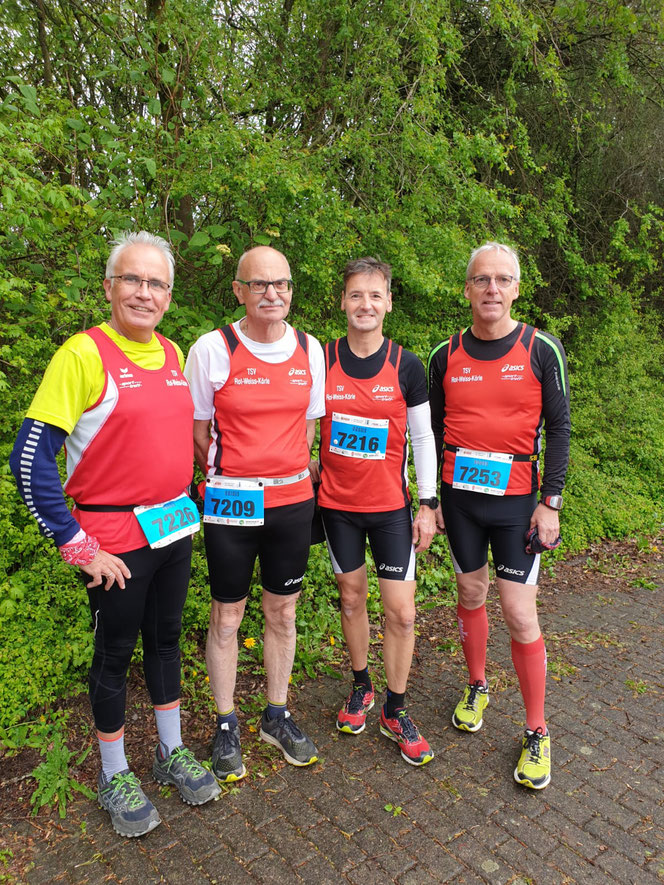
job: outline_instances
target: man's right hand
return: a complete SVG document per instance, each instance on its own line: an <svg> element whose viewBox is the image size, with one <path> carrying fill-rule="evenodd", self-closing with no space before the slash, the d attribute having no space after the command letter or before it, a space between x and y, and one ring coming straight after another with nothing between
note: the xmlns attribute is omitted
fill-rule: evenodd
<svg viewBox="0 0 664 885"><path fill-rule="evenodd" d="M445 525L442 510L442 506L440 503L435 512L436 527L437 533L444 534L446 533Z"/></svg>
<svg viewBox="0 0 664 885"><path fill-rule="evenodd" d="M100 549L95 557L89 564L79 566L81 570L92 577L93 581L85 585L89 588L99 586L105 578L107 580L104 589L108 591L116 581L120 589L125 589L125 579L131 578L131 572L121 558Z"/></svg>

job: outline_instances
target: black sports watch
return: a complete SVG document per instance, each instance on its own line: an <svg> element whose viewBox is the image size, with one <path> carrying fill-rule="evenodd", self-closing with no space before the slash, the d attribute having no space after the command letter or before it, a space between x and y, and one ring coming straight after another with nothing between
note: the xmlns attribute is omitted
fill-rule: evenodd
<svg viewBox="0 0 664 885"><path fill-rule="evenodd" d="M541 497L541 502L550 508L558 511L562 509L563 505L563 499L562 495L549 495Z"/></svg>
<svg viewBox="0 0 664 885"><path fill-rule="evenodd" d="M421 506L422 505L427 506L433 510L436 510L439 505L439 500L436 496L429 498L421 498L419 502Z"/></svg>

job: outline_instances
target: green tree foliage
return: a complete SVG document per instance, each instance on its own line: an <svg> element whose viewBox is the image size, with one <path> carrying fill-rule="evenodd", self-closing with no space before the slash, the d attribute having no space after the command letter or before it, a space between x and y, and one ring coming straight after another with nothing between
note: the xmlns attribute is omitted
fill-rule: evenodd
<svg viewBox="0 0 664 885"><path fill-rule="evenodd" d="M664 157L659 147L663 127L664 29L661 0L434 0L333 0L325 4L307 0L5 0L0 9L0 379L4 406L0 450L3 464L39 378L55 348L70 335L107 315L100 286L109 238L122 229L145 227L170 239L178 259L174 302L161 327L186 349L195 338L236 315L230 284L238 257L251 244L273 244L288 254L295 279L294 322L324 340L344 331L338 306L339 270L348 258L375 253L394 265L395 308L386 331L424 358L432 345L468 321L462 289L468 251L487 237L513 243L524 259L519 317L561 336L570 357L574 436L564 528L569 549L579 549L595 538L652 529L662 517L662 252L664 240ZM4 576L0 585L1 710L7 722L77 681L89 648L84 600L78 582L41 539L1 467ZM189 631L204 630L207 615L206 574L199 550L187 620ZM334 595L324 554L314 553L308 582L333 611ZM428 597L451 579L441 547L421 572ZM301 626L320 623L305 593Z"/></svg>

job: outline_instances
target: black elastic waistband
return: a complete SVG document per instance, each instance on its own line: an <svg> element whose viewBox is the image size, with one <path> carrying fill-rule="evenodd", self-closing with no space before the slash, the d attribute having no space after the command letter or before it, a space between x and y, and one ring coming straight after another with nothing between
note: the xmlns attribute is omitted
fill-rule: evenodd
<svg viewBox="0 0 664 885"><path fill-rule="evenodd" d="M525 454L513 454L513 462L533 462L538 460L539 456L537 453L529 455ZM455 452L464 447L452 445L445 443L443 447L446 451Z"/></svg>
<svg viewBox="0 0 664 885"><path fill-rule="evenodd" d="M98 512L133 512L135 505L85 505L75 502L76 508L81 511Z"/></svg>

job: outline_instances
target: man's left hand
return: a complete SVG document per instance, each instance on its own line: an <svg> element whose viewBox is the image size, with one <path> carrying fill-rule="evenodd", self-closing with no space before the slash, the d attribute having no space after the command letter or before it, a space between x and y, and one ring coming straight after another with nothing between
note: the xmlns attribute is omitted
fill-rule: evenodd
<svg viewBox="0 0 664 885"><path fill-rule="evenodd" d="M413 522L412 539L416 553L428 549L436 530L435 511L423 504L419 509Z"/></svg>
<svg viewBox="0 0 664 885"><path fill-rule="evenodd" d="M533 512L530 522L530 528L536 526L540 540L545 544L554 544L560 533L559 512L541 503L539 503Z"/></svg>
<svg viewBox="0 0 664 885"><path fill-rule="evenodd" d="M320 483L320 465L318 460L311 459L309 463L308 467L311 478L313 483Z"/></svg>

